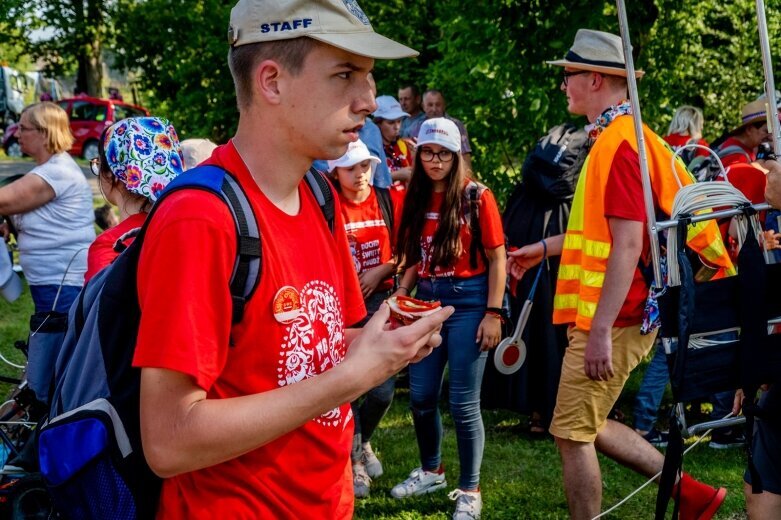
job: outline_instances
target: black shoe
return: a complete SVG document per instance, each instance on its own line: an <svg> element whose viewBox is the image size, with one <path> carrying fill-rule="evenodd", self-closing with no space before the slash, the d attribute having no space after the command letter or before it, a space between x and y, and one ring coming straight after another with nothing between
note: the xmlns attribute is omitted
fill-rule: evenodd
<svg viewBox="0 0 781 520"><path fill-rule="evenodd" d="M664 432L660 431L654 427L649 432L642 436L648 443L656 447L667 447L668 444L669 432Z"/></svg>
<svg viewBox="0 0 781 520"><path fill-rule="evenodd" d="M741 448L745 446L746 442L745 436L743 432L743 428L729 428L731 429L714 430L711 436L711 440L709 444L709 448L720 449Z"/></svg>

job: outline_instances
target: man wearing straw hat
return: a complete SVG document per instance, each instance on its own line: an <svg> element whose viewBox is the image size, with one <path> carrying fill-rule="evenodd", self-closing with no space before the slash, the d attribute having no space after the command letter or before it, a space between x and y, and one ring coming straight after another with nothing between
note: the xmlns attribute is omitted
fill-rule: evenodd
<svg viewBox="0 0 781 520"><path fill-rule="evenodd" d="M725 168L736 163L744 163L748 164L754 161L756 157L757 148L761 143L770 140L770 135L767 124L766 103L765 95L743 106L741 113L741 122L739 126L730 132L728 137L714 149L721 160Z"/></svg>
<svg viewBox="0 0 781 520"><path fill-rule="evenodd" d="M661 470L665 457L627 425L606 419L631 372L653 346L656 333L640 333L648 285L638 265L647 264L650 247L644 224L646 219L638 153L630 104L627 100L627 74L620 36L581 28L565 58L548 63L564 68L561 90L566 94L569 112L589 118L588 132L593 143L578 183L566 234L548 239L548 254L562 254L553 313L553 323L568 325L569 346L565 354L551 429L562 459L565 492L572 519L590 519L600 514L602 490L597 450L650 478ZM677 175L683 185L694 182L684 169L670 172L671 153L658 136L644 128L655 204L669 215L678 185L673 175ZM684 474L680 482L682 520L710 519L722 503L726 490L717 490ZM699 226L688 241L711 267L733 269L715 224ZM541 259L544 247L535 243L510 254L510 268L516 276Z"/></svg>

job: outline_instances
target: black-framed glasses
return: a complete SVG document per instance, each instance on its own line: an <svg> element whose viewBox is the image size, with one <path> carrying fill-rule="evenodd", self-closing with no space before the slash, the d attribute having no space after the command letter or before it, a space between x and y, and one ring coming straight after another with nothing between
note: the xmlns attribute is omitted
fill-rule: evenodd
<svg viewBox="0 0 781 520"><path fill-rule="evenodd" d="M436 156L438 161L443 162L449 162L453 160L454 153L452 151L445 149L440 150L439 152L435 152L428 148L422 148L419 153L422 161L427 162L432 162Z"/></svg>
<svg viewBox="0 0 781 520"><path fill-rule="evenodd" d="M565 87L568 85L568 79L572 76L573 76L590 73L590 71L582 70L578 70L580 71L569 71L571 72L565 71L563 73L563 83Z"/></svg>
<svg viewBox="0 0 781 520"><path fill-rule="evenodd" d="M95 158L90 159L89 164L91 173L95 176L99 176L100 170L100 159L97 157L93 157Z"/></svg>

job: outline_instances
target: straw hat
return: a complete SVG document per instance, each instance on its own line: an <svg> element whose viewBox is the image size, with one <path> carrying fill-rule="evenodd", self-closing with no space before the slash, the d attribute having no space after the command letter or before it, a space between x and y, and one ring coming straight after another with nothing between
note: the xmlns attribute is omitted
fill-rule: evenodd
<svg viewBox="0 0 781 520"><path fill-rule="evenodd" d="M546 62L551 65L596 72L604 74L626 77L627 73L623 50L622 40L619 36L604 32L586 29L579 29L575 37L574 43L566 55L564 59ZM644 75L644 71L636 70L635 74L638 79Z"/></svg>
<svg viewBox="0 0 781 520"><path fill-rule="evenodd" d="M767 120L766 108L767 98L765 92L756 99L744 105L741 111L741 124L729 133L733 134L738 133L747 125L758 122ZM776 91L776 97L777 103L781 103L781 92Z"/></svg>

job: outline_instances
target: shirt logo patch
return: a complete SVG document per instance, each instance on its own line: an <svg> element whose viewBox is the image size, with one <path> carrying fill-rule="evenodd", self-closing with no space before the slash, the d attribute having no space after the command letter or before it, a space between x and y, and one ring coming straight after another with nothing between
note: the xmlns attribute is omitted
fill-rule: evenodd
<svg viewBox="0 0 781 520"><path fill-rule="evenodd" d="M294 287L288 286L284 286L278 290L273 300L273 314L275 319L280 323L286 324L292 322L302 311L301 299L299 293Z"/></svg>

